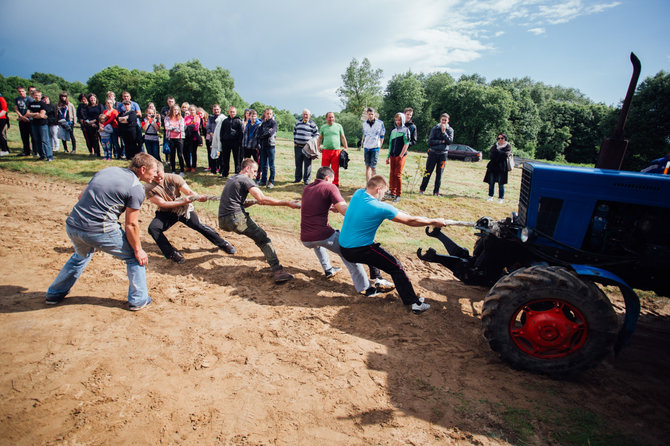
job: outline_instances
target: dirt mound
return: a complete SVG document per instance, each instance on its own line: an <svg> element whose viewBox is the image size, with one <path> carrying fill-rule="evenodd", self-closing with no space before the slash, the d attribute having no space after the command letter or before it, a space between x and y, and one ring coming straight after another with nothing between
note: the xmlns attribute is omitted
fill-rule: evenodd
<svg viewBox="0 0 670 446"><path fill-rule="evenodd" d="M315 256L300 244L296 235L268 230L282 262L297 280L276 286L257 246L242 236L223 234L239 250L234 257L217 250L196 233L179 224L168 232L169 238L188 260L179 266L164 259L145 231L154 211L149 204L142 208L143 246L149 254L148 281L154 304L138 313L127 312L125 265L104 253L96 255L64 304L48 308L44 303L44 292L72 251L63 224L80 191L74 185L3 171L0 180L0 255L2 271L0 286L0 334L5 341L0 348L0 436L6 444L304 444L508 444L580 444L569 435L584 421L587 434L619 444L664 444L667 432L670 321L666 302L656 301L646 311L630 348L570 383L511 370L492 353L480 333L480 312L485 289L465 286L444 269L421 262L409 253L402 259L419 293L432 303L431 310L420 316L410 315L393 293L371 299L357 296L345 271L326 281ZM213 216L200 215L205 222L216 227Z"/></svg>

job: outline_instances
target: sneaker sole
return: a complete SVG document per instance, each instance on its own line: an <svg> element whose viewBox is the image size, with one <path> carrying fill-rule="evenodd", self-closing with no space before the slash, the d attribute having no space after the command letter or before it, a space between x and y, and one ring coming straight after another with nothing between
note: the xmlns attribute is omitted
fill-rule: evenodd
<svg viewBox="0 0 670 446"><path fill-rule="evenodd" d="M64 299L59 299L61 300L45 300L45 304L48 305L56 305L62 302L63 302Z"/></svg>
<svg viewBox="0 0 670 446"><path fill-rule="evenodd" d="M152 300L149 300L149 301L140 306L130 306L129 309L131 311L138 311L144 308L145 308L151 304Z"/></svg>

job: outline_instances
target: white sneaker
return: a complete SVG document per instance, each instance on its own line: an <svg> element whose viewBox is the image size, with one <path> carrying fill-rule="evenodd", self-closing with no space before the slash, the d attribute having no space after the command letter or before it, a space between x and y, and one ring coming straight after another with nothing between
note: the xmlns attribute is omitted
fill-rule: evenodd
<svg viewBox="0 0 670 446"><path fill-rule="evenodd" d="M503 199L499 199L498 202L499 204L503 204L504 202L504 200Z"/></svg>
<svg viewBox="0 0 670 446"><path fill-rule="evenodd" d="M413 313L418 314L422 313L429 309L430 305L424 302L418 304L416 303L412 304L411 309Z"/></svg>
<svg viewBox="0 0 670 446"><path fill-rule="evenodd" d="M6 151L0 151L0 156L6 156L10 154L10 152Z"/></svg>
<svg viewBox="0 0 670 446"><path fill-rule="evenodd" d="M382 278L377 278L379 279L375 279L375 281L374 286L379 289L386 292L392 290L396 287L393 283L386 280Z"/></svg>
<svg viewBox="0 0 670 446"><path fill-rule="evenodd" d="M487 199L488 202L493 201L494 197L493 199L493 196L489 196Z"/></svg>

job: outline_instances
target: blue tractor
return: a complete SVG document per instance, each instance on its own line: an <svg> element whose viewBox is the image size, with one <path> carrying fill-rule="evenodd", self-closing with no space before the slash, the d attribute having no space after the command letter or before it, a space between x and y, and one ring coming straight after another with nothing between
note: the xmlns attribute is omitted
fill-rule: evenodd
<svg viewBox="0 0 670 446"><path fill-rule="evenodd" d="M611 352L616 352L626 345L634 331L640 309L639 299L634 289L649 290L670 298L670 176L623 171L619 170L627 143L622 137L624 123L639 73L639 60L631 53L635 69L615 134L604 141L596 168L579 168L524 162L518 211L500 222L484 216L475 223L478 238L471 256L468 250L459 246L440 230L427 228L426 233L441 240L449 255L441 255L431 248L424 253L420 248L417 253L420 259L441 264L450 269L457 278L467 284L492 286L484 301L482 321L484 335L492 349L514 367L559 378L573 376L595 365ZM609 299L595 283L618 286L624 296L626 311L621 328Z"/></svg>

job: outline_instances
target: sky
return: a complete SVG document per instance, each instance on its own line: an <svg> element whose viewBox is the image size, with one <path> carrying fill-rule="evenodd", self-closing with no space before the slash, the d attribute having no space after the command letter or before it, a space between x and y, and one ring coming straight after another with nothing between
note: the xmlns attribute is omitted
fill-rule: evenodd
<svg viewBox="0 0 670 446"><path fill-rule="evenodd" d="M307 107L316 115L344 108L335 91L342 85L341 76L352 59L369 58L373 68L382 68L384 75L383 87L394 74L445 71L456 77L477 73L489 80L529 77L534 81L578 89L590 99L615 106L624 98L632 70L629 55L633 50L642 62L641 80L662 70L670 71L669 0L431 0L305 1L285 0L248 2L163 0L105 1L0 0L0 73L28 78L34 72L54 73L70 81L86 82L90 76L112 65L151 71L155 63L170 66L196 58L207 68L221 67L230 71L238 93L249 103L257 101L297 113Z"/></svg>

